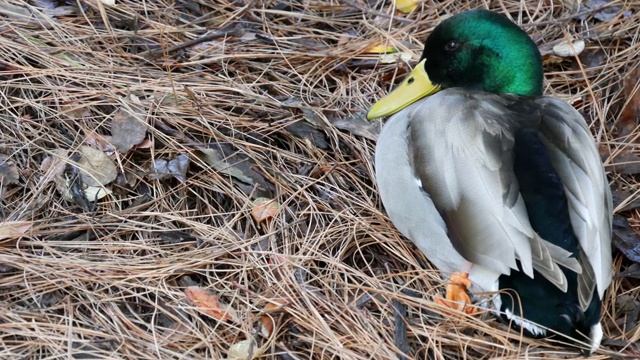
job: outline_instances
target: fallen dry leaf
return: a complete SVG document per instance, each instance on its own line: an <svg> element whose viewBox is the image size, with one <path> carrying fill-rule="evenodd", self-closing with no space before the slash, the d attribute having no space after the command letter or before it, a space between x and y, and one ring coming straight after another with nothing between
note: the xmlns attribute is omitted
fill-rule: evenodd
<svg viewBox="0 0 640 360"><path fill-rule="evenodd" d="M258 347L255 341L250 339L246 339L234 344L229 348L228 357L229 360L251 360L256 358L263 354L263 350Z"/></svg>
<svg viewBox="0 0 640 360"><path fill-rule="evenodd" d="M145 139L135 147L138 149L146 149L151 148L154 146L154 142L152 140L148 139Z"/></svg>
<svg viewBox="0 0 640 360"><path fill-rule="evenodd" d="M606 52L601 48L589 48L582 52L579 57L580 61L585 69L589 69L603 65L609 58Z"/></svg>
<svg viewBox="0 0 640 360"><path fill-rule="evenodd" d="M607 170L611 170L618 174L631 175L640 173L640 156L639 156L632 152L627 150L622 150L617 152L613 158L609 160L609 164L606 166ZM606 152L601 152L601 155L606 158Z"/></svg>
<svg viewBox="0 0 640 360"><path fill-rule="evenodd" d="M19 180L19 172L14 162L4 155L0 155L0 184L4 185L11 184L18 184Z"/></svg>
<svg viewBox="0 0 640 360"><path fill-rule="evenodd" d="M45 184L53 180L56 185L56 189L62 194L63 198L69 200L73 199L67 186L69 185L64 173L68 162L69 162L68 150L58 148L53 151L53 155L47 157L41 162L40 169L44 174L40 180L40 184Z"/></svg>
<svg viewBox="0 0 640 360"><path fill-rule="evenodd" d="M619 17L623 18L627 18L633 14L632 10L622 6L611 6L612 0L591 0L587 1L583 1L579 8L579 13L584 14L577 17L584 22L589 14L593 14L593 17L598 20L604 22L608 22ZM626 10L620 14L620 13L624 9Z"/></svg>
<svg viewBox="0 0 640 360"><path fill-rule="evenodd" d="M356 113L355 116L349 118L331 117L327 120L334 126L339 129L347 131L355 135L364 137L371 140L376 140L381 130L381 123L378 121L370 121L366 120L366 113L362 112L358 117Z"/></svg>
<svg viewBox="0 0 640 360"><path fill-rule="evenodd" d="M60 111L66 115L70 118L76 120L84 119L88 118L92 116L91 112L88 107L83 103L76 99L69 100L63 101L60 105Z"/></svg>
<svg viewBox="0 0 640 360"><path fill-rule="evenodd" d="M33 226L34 222L32 221L9 221L0 223L0 240L15 238L19 237L23 235Z"/></svg>
<svg viewBox="0 0 640 360"><path fill-rule="evenodd" d="M306 139L307 140L316 147L326 150L329 149L329 145L327 141L326 133L317 129L313 126L311 122L306 122L296 121L298 122L293 122L285 126L284 129L293 135L302 139Z"/></svg>
<svg viewBox="0 0 640 360"><path fill-rule="evenodd" d="M621 277L628 277L638 279L640 279L640 263L634 263L626 269L616 275L616 278Z"/></svg>
<svg viewBox="0 0 640 360"><path fill-rule="evenodd" d="M67 159L67 155L65 150L61 149L57 149L53 152L63 151L62 157L58 156L48 156L44 158L40 165L40 171L44 172L44 174L40 180L40 184L45 184L53 180L55 176L59 176L63 174L66 164L63 159Z"/></svg>
<svg viewBox="0 0 640 360"><path fill-rule="evenodd" d="M407 14L413 11L417 7L420 2L419 0L395 0L396 9L401 12Z"/></svg>
<svg viewBox="0 0 640 360"><path fill-rule="evenodd" d="M173 159L168 161L163 159L158 159L154 161L154 168L148 175L149 179L153 180L157 180L166 178L172 176L179 180L181 182L186 182L186 176L188 168L190 161L188 155L178 155Z"/></svg>
<svg viewBox="0 0 640 360"><path fill-rule="evenodd" d="M84 195L86 199L92 202L94 202L105 197L106 196L112 194L112 191L102 186L89 186L83 189Z"/></svg>
<svg viewBox="0 0 640 360"><path fill-rule="evenodd" d="M188 299L204 313L216 319L223 321L230 320L232 319L233 309L226 305L220 303L217 295L211 293L205 289L197 286L190 286L185 289L185 293Z"/></svg>
<svg viewBox="0 0 640 360"><path fill-rule="evenodd" d="M640 236L634 230L629 223L627 219L619 215L614 215L613 222L613 243L617 249L621 251L628 259L636 263L640 263Z"/></svg>
<svg viewBox="0 0 640 360"><path fill-rule="evenodd" d="M395 47L378 44L366 49L364 52L367 53L380 54L395 53L398 51Z"/></svg>
<svg viewBox="0 0 640 360"><path fill-rule="evenodd" d="M244 174L241 170L233 166L227 162L223 160L224 154L220 151L213 149L203 149L205 148L194 151L194 154L201 160L212 167L216 170L220 172L231 176L239 180L248 184L252 184L253 180L248 176Z"/></svg>
<svg viewBox="0 0 640 360"><path fill-rule="evenodd" d="M380 64L390 64L397 63L399 60L405 62L409 62L413 57L413 53L407 52L395 52L397 53L392 53L382 54L379 59Z"/></svg>
<svg viewBox="0 0 640 360"><path fill-rule="evenodd" d="M617 185L613 185L611 191L612 189L612 195L614 208L614 212L618 213L632 210L640 207L640 190L623 189L619 189Z"/></svg>
<svg viewBox="0 0 640 360"><path fill-rule="evenodd" d="M103 186L108 184L116 179L118 174L116 166L110 158L102 152L89 146L81 146L79 149L82 155L77 163L81 174L83 183L88 186Z"/></svg>
<svg viewBox="0 0 640 360"><path fill-rule="evenodd" d="M556 55L562 57L571 57L576 56L582 53L585 48L585 42L582 40L577 40L570 43L565 40L560 43L554 46L553 50Z"/></svg>
<svg viewBox="0 0 640 360"><path fill-rule="evenodd" d="M122 153L126 153L136 145L140 144L145 138L147 130L146 117L146 113L139 100L133 95L129 95L122 106L116 112L111 123L112 144Z"/></svg>
<svg viewBox="0 0 640 360"><path fill-rule="evenodd" d="M55 23L55 20L46 15L39 11L32 12L26 7L15 5L10 3L6 1L0 1L0 13L6 16L11 19L14 19L24 21L31 27L40 27L51 28L53 23Z"/></svg>
<svg viewBox="0 0 640 360"><path fill-rule="evenodd" d="M86 135L83 144L96 149L104 153L108 156L113 156L116 152L116 147L112 143L112 136L107 136L101 135L94 133L90 133Z"/></svg>
<svg viewBox="0 0 640 360"><path fill-rule="evenodd" d="M106 196L113 192L102 185L98 185L94 186L88 185L84 182L84 173L81 177L83 186L80 189L78 181L73 181L65 175L65 168L70 161L67 150L58 148L53 151L53 155L45 158L40 165L40 170L45 173L40 180L40 184L45 184L53 180L59 193L67 200L85 204L87 206L86 200L93 202ZM101 152L90 147L85 147L94 151Z"/></svg>
<svg viewBox="0 0 640 360"><path fill-rule="evenodd" d="M269 198L259 197L254 200L252 204L252 208L251 213L255 221L259 223L273 218L280 208L281 204L274 200Z"/></svg>
<svg viewBox="0 0 640 360"><path fill-rule="evenodd" d="M192 153L205 163L220 173L229 175L237 187L247 194L258 197L271 197L275 187L270 183L256 170L260 167L255 160L247 156L244 151L238 150L228 144L220 142L221 143L212 143L207 147L202 147Z"/></svg>
<svg viewBox="0 0 640 360"><path fill-rule="evenodd" d="M46 9L42 12L49 16L57 17L70 16L75 15L75 14L80 12L80 10L78 6L74 6L69 5L65 6L60 6L50 9Z"/></svg>
<svg viewBox="0 0 640 360"><path fill-rule="evenodd" d="M272 334L277 324L272 315L263 315L261 318L260 331L263 336L268 337ZM269 302L263 309L263 313L270 314L280 312L287 302L283 300Z"/></svg>
<svg viewBox="0 0 640 360"><path fill-rule="evenodd" d="M640 67L637 67L629 73L624 79L624 89L623 87L625 103L624 107L616 123L616 126L622 136L633 134L636 129L637 129L640 117Z"/></svg>

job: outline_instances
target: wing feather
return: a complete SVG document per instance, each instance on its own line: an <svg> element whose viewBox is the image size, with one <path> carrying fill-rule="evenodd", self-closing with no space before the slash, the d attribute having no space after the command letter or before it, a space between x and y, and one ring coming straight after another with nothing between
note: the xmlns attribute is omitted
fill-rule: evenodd
<svg viewBox="0 0 640 360"><path fill-rule="evenodd" d="M593 289L594 279L600 299L610 283L612 274L611 241L612 205L610 189L595 143L584 119L574 108L558 99L550 97L544 97L538 100L543 110L543 118L540 130L541 139L549 151L551 160L564 184L569 206L571 223L580 245L591 268L581 274L579 281L582 301L590 301L588 288Z"/></svg>
<svg viewBox="0 0 640 360"><path fill-rule="evenodd" d="M451 88L434 95L412 113L409 146L414 149L413 158L414 171L447 224L450 239L457 251L470 262L482 265L502 274L509 274L511 269L519 270L516 260L520 261L523 272L533 278L533 268L566 292L566 278L557 263L580 270L579 264L569 259L570 254L555 250L552 254L532 228L513 170L513 150L514 142L512 120L506 119L506 100L498 96L485 94L472 96ZM553 259L553 255L558 256L558 262Z"/></svg>
<svg viewBox="0 0 640 360"><path fill-rule="evenodd" d="M544 97L537 101L540 111L536 125L541 143L547 148L551 162L565 187L571 224L584 254L574 254L541 238L532 228L513 168L514 154L514 131L526 120L509 117L509 97L480 93L470 93L448 88L413 106L406 114L407 120L397 132L406 134L407 157L413 176L426 192L430 206L439 214L438 220L456 252L468 261L500 274L509 274L511 270L518 270L518 259L523 272L533 278L535 270L562 290L567 291L567 281L560 266L578 273L579 299L585 310L596 287L600 297L611 281L611 197L599 156L584 119L570 106L556 99ZM429 259L429 248L420 246ZM399 208L397 213L407 213Z"/></svg>

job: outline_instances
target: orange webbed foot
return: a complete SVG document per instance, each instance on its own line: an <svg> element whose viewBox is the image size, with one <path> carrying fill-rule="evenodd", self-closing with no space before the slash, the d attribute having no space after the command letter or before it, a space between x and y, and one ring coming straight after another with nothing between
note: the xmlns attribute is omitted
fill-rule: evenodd
<svg viewBox="0 0 640 360"><path fill-rule="evenodd" d="M460 272L454 272L448 280L446 287L446 298L442 298L439 294L433 298L436 303L461 312L472 315L478 312L476 308L471 304L471 300L468 294L468 291L471 286L471 282L468 278L468 273Z"/></svg>

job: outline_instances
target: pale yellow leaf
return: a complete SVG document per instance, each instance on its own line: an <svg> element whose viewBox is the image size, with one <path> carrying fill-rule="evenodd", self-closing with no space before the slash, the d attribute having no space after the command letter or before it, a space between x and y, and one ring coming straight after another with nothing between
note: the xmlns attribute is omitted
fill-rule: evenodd
<svg viewBox="0 0 640 360"><path fill-rule="evenodd" d="M399 60L401 60L405 62L407 62L411 60L413 56L413 54L408 52L398 52L396 53L390 53L384 54L380 56L380 63L385 64L395 63Z"/></svg>
<svg viewBox="0 0 640 360"><path fill-rule="evenodd" d="M407 14L411 12L417 8L420 1L418 0L395 0L396 8L399 11Z"/></svg>
<svg viewBox="0 0 640 360"><path fill-rule="evenodd" d="M112 194L111 190L101 186L88 186L87 188L83 189L84 194L87 200L94 202L108 195Z"/></svg>
<svg viewBox="0 0 640 360"><path fill-rule="evenodd" d="M394 53L398 51L395 47L382 45L383 44L379 44L371 47L365 50L365 53L382 54Z"/></svg>
<svg viewBox="0 0 640 360"><path fill-rule="evenodd" d="M247 339L234 344L229 348L228 357L229 360L251 360L256 358L262 355L263 351L253 340Z"/></svg>

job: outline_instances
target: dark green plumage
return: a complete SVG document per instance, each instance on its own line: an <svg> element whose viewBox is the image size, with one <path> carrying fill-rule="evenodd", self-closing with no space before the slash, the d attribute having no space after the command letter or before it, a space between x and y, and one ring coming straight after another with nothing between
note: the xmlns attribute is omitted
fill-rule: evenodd
<svg viewBox="0 0 640 360"><path fill-rule="evenodd" d="M549 159L549 153L534 129L524 127L515 133L514 156L514 172L518 181L521 194L525 202L530 223L535 231L544 239L574 254L575 259L581 250L570 221L567 199L562 181ZM539 276L533 279L520 272L512 272L511 276L500 276L499 281L499 288L509 290L501 295L503 312L509 310L518 316L522 316L534 322L586 343L590 328L599 321L601 303L596 292L588 309L584 313L580 307L577 292L573 291L562 292L555 286ZM571 271L563 270L568 282L568 289L577 289L577 274ZM523 314L520 304L521 302L526 312ZM524 116L530 116L529 110ZM530 332L528 336L536 336ZM554 316L549 316L552 310Z"/></svg>

